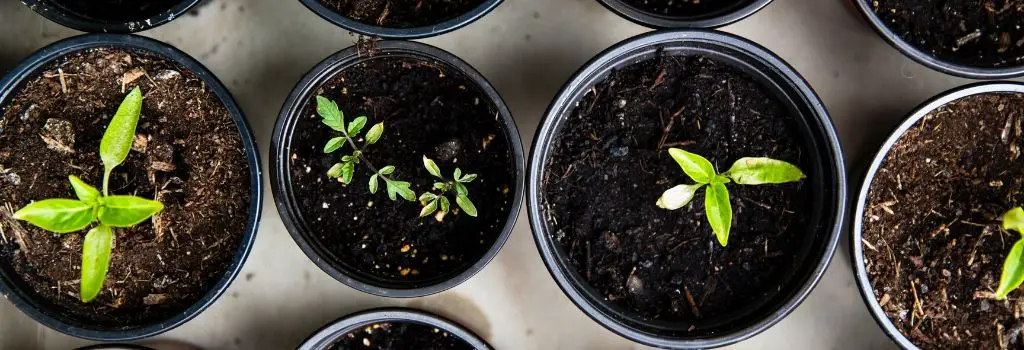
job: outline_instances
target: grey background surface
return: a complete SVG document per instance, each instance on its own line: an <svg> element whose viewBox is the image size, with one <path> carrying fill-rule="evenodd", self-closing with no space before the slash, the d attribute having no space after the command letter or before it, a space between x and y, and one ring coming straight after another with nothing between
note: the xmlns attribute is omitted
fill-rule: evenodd
<svg viewBox="0 0 1024 350"><path fill-rule="evenodd" d="M524 212L502 252L486 269L463 285L439 295L411 300L389 300L357 292L328 277L309 261L287 234L268 195L256 244L241 276L218 302L190 323L149 341L178 341L209 349L292 349L319 326L347 313L378 306L410 306L433 311L463 323L499 349L623 349L644 348L615 335L590 320L562 294L540 261ZM775 52L798 70L818 92L831 113L851 168L871 156L883 138L912 108L933 95L970 81L939 74L910 61L881 40L842 0L777 0L750 18L722 29L748 38ZM295 0L207 0L191 14L162 27L141 34L173 44L198 59L225 82L242 107L254 129L265 162L273 126L283 100L304 73L323 58L351 44L355 38L313 14ZM424 41L462 57L484 74L504 97L515 116L527 149L544 110L562 84L589 58L618 41L648 31L609 12L594 0L508 0L495 11L464 29ZM769 330L731 349L880 349L893 347L871 318L855 288L845 237L825 277L806 301L793 314ZM16 0L1 0L0 5L0 69L9 67L35 50L76 33L39 17ZM0 349L64 349L89 344L38 325L5 300L0 300ZM850 173L854 184L861 174Z"/></svg>

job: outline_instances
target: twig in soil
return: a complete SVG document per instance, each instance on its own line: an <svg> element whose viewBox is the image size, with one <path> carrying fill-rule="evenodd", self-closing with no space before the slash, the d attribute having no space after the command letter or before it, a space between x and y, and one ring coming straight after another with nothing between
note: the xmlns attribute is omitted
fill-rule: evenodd
<svg viewBox="0 0 1024 350"><path fill-rule="evenodd" d="M877 251L877 248L870 243L867 239L862 239L862 243L867 247L873 251Z"/></svg>
<svg viewBox="0 0 1024 350"><path fill-rule="evenodd" d="M660 86L664 81L665 76L667 72L664 68L663 68L657 76L654 83L648 90L652 90L658 86Z"/></svg>
<svg viewBox="0 0 1024 350"><path fill-rule="evenodd" d="M10 203L5 203L5 205L0 208L0 222L5 223L9 227L18 243L20 248L25 254L27 256L29 256L32 243L26 234L24 229L17 220L13 218L14 210Z"/></svg>
<svg viewBox="0 0 1024 350"><path fill-rule="evenodd" d="M923 317L925 314L922 305L918 296L917 291L916 284L914 280L910 280L911 285L912 289L912 293L914 300L914 311L912 312L912 316L920 313ZM913 325L913 316L911 322Z"/></svg>
<svg viewBox="0 0 1024 350"><path fill-rule="evenodd" d="M684 286L685 295L688 302L690 304L691 310L697 319L702 318L700 311L697 305L691 292L687 286Z"/></svg>
<svg viewBox="0 0 1024 350"><path fill-rule="evenodd" d="M390 6L391 2L389 0L385 5L385 6L377 20L377 24L382 26L384 22L390 11Z"/></svg>
<svg viewBox="0 0 1024 350"><path fill-rule="evenodd" d="M975 259L977 250L980 244L988 233L989 230L985 229L983 229L980 236L979 237L973 246L970 256L967 262L967 266L973 266L973 263Z"/></svg>
<svg viewBox="0 0 1024 350"><path fill-rule="evenodd" d="M63 93L67 95L68 91L65 75L62 69L63 68L58 68L59 79Z"/></svg>
<svg viewBox="0 0 1024 350"><path fill-rule="evenodd" d="M900 276L900 272L899 265L891 248L887 242L883 239L882 238L882 243L884 244L887 249L890 258L893 262L895 274L896 279L898 280Z"/></svg>

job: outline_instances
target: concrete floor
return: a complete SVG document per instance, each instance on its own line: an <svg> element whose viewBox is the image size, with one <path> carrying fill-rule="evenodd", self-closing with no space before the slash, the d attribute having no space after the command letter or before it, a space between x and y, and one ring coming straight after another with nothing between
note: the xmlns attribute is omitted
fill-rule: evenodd
<svg viewBox="0 0 1024 350"><path fill-rule="evenodd" d="M410 300L388 300L357 292L330 278L313 265L291 240L268 197L256 245L242 273L224 297L194 320L155 339L159 341L179 341L208 349L291 349L318 327L344 314L373 307L404 305L433 311L466 324L499 349L622 349L643 348L605 330L585 316L558 289L539 258L524 211L510 240L494 262L467 283L440 295ZM829 108L851 166L871 156L884 135L912 108L928 97L969 81L941 75L908 60L881 40L842 0L777 0L759 13L724 30L757 41L787 60L811 83ZM168 42L195 56L226 83L245 111L266 156L273 126L283 100L303 74L324 57L351 44L354 38L310 12L296 0L208 0L193 14L143 34ZM541 115L560 86L589 58L618 41L648 31L609 12L594 0L509 0L483 19L455 32L425 41L459 55L488 77L509 104L528 148ZM767 331L730 349L880 349L893 347L869 315L855 288L845 237L829 270L815 291L793 314ZM40 18L15 0L0 1L0 69L8 67L40 47L77 33ZM39 326L5 300L0 301L0 349L64 349L89 344Z"/></svg>

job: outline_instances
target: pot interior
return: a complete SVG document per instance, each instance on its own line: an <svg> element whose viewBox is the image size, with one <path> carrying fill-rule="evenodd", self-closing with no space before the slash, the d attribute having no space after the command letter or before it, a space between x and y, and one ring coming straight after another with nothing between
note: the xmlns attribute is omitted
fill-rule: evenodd
<svg viewBox="0 0 1024 350"><path fill-rule="evenodd" d="M167 12L185 1L181 0L66 0L43 0L48 4L56 8L63 9L68 15L80 17L86 19L108 22L126 22L146 20Z"/></svg>

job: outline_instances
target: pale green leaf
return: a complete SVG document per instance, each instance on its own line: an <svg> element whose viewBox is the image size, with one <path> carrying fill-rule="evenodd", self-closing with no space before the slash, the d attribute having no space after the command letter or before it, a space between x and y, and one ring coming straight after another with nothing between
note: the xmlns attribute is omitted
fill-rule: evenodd
<svg viewBox="0 0 1024 350"><path fill-rule="evenodd" d="M45 230L57 233L66 233L79 231L87 227L96 218L93 204L71 199L48 199L34 202L20 209L12 216L16 219L26 221Z"/></svg>
<svg viewBox="0 0 1024 350"><path fill-rule="evenodd" d="M324 124L337 131L344 131L344 115L336 103L322 96L316 96L317 106L317 113L323 118L322 121Z"/></svg>
<svg viewBox="0 0 1024 350"><path fill-rule="evenodd" d="M375 194L377 192L378 188L378 181L379 175L375 174L370 177L369 184L369 189L371 194Z"/></svg>
<svg viewBox="0 0 1024 350"><path fill-rule="evenodd" d="M720 183L714 183L709 186L705 193L705 207L708 220L719 242L723 247L727 245L732 223L732 210L728 192L724 184Z"/></svg>
<svg viewBox="0 0 1024 350"><path fill-rule="evenodd" d="M705 158L695 154L676 148L671 148L669 151L670 156L677 162L685 173L694 181L705 184L710 182L716 174L713 164Z"/></svg>
<svg viewBox="0 0 1024 350"><path fill-rule="evenodd" d="M101 196L101 193L94 187L86 183L76 176L72 175L69 176L69 180L76 195L80 201L88 203L92 203Z"/></svg>
<svg viewBox="0 0 1024 350"><path fill-rule="evenodd" d="M113 227L130 227L143 222L162 210L165 206L159 202L139 197L131 196L109 196L101 199L101 205L99 209L99 221L105 225Z"/></svg>
<svg viewBox="0 0 1024 350"><path fill-rule="evenodd" d="M384 175L388 175L392 174L395 170L395 166L390 165L382 167L379 171L379 174Z"/></svg>
<svg viewBox="0 0 1024 350"><path fill-rule="evenodd" d="M806 177L804 173L797 167L790 163L769 158L753 158L750 157L738 159L725 174L727 176L739 184L746 185L775 184L785 183L798 181Z"/></svg>
<svg viewBox="0 0 1024 350"><path fill-rule="evenodd" d="M422 193L418 199L419 202L425 203L429 201L431 201L437 198L437 195L434 194L429 192L424 192L426 193Z"/></svg>
<svg viewBox="0 0 1024 350"><path fill-rule="evenodd" d="M443 178L440 170L438 166L434 161L430 159L423 155L423 162L424 166L428 171L432 175L439 178Z"/></svg>
<svg viewBox="0 0 1024 350"><path fill-rule="evenodd" d="M367 133L365 137L365 145L371 145L377 142L380 138L384 130L384 123L379 123L372 126Z"/></svg>
<svg viewBox="0 0 1024 350"><path fill-rule="evenodd" d="M1018 207L1006 212L1002 219L1002 226L1005 231L1014 230L1019 233L1024 234L1024 208Z"/></svg>
<svg viewBox="0 0 1024 350"><path fill-rule="evenodd" d="M478 174L468 174L461 177L463 178L456 180L459 182L465 183L469 183L473 181L478 178Z"/></svg>
<svg viewBox="0 0 1024 350"><path fill-rule="evenodd" d="M1012 247L1004 262L1000 280L998 288L995 293L997 299L1001 300L1006 298L1008 294L1019 287L1024 281L1024 254L1024 239L1020 239Z"/></svg>
<svg viewBox="0 0 1024 350"><path fill-rule="evenodd" d="M364 116L360 116L352 121L348 126L347 133L348 131L349 136L355 138L361 131L364 127L368 119Z"/></svg>
<svg viewBox="0 0 1024 350"><path fill-rule="evenodd" d="M106 194L110 175L114 168L122 163L128 155L133 144L137 125L140 117L143 101L143 97L140 87L135 87L123 100L103 135L100 145L100 156L105 168L103 187Z"/></svg>
<svg viewBox="0 0 1024 350"><path fill-rule="evenodd" d="M445 197L441 195L438 199L439 204L439 208L442 213L446 213L449 212L450 208L450 204L449 200Z"/></svg>
<svg viewBox="0 0 1024 350"><path fill-rule="evenodd" d="M344 162L342 164L340 176L341 182L347 185L351 182L354 176L355 166L354 162Z"/></svg>
<svg viewBox="0 0 1024 350"><path fill-rule="evenodd" d="M99 225L91 230L87 233L83 243L80 288L80 297L83 302L88 302L94 299L102 289L109 268L110 258L114 237L112 229L104 225Z"/></svg>
<svg viewBox="0 0 1024 350"><path fill-rule="evenodd" d="M697 184L693 185L678 185L664 192L657 202L657 206L664 209L675 210L680 208L690 203L699 189L705 185L703 184Z"/></svg>
<svg viewBox="0 0 1024 350"><path fill-rule="evenodd" d="M468 191L467 187L463 184L459 182L454 182L453 184L456 192L458 195L467 196L468 196Z"/></svg>
<svg viewBox="0 0 1024 350"><path fill-rule="evenodd" d="M409 182L399 181L386 181L388 195L391 200L397 200L397 197L400 196L404 199L408 201L415 201L416 199L415 192L410 189L411 185Z"/></svg>
<svg viewBox="0 0 1024 350"><path fill-rule="evenodd" d="M324 153L331 153L341 148L345 145L346 141L346 137L336 137L329 140L326 144L324 148Z"/></svg>
<svg viewBox="0 0 1024 350"><path fill-rule="evenodd" d="M431 200L423 207L421 211L419 216L422 218L430 215L434 213L437 209L438 205L438 201L436 200Z"/></svg>
<svg viewBox="0 0 1024 350"><path fill-rule="evenodd" d="M341 177L342 173L342 168L344 167L344 163L336 163L328 170L327 175L330 178L337 178Z"/></svg>
<svg viewBox="0 0 1024 350"><path fill-rule="evenodd" d="M467 214L473 217L477 217L477 209L475 206L466 195L461 195L461 194L456 197L456 202L461 209Z"/></svg>
<svg viewBox="0 0 1024 350"><path fill-rule="evenodd" d="M457 181L462 178L462 172L460 168L456 168L454 172L453 177Z"/></svg>
<svg viewBox="0 0 1024 350"><path fill-rule="evenodd" d="M436 182L433 184L433 188L436 190L446 191L448 190L448 186L445 183L441 182Z"/></svg>

